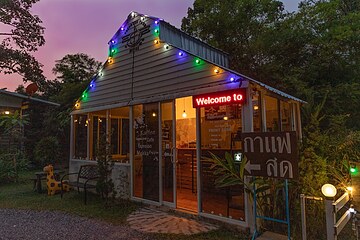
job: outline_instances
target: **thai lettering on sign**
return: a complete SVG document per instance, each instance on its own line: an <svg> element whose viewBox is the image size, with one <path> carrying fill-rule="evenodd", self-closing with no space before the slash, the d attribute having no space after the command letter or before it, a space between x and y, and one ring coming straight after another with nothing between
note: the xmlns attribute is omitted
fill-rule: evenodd
<svg viewBox="0 0 360 240"><path fill-rule="evenodd" d="M299 156L298 154L296 132L267 132L265 133L242 133L242 148L248 161L245 167L247 175L292 179L298 177L298 162Z"/></svg>

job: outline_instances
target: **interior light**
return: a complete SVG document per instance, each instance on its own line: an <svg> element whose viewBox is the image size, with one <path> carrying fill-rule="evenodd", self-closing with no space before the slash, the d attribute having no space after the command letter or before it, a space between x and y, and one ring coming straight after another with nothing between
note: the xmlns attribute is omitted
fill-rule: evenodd
<svg viewBox="0 0 360 240"><path fill-rule="evenodd" d="M5 111L4 113L7 115L11 114L10 113L10 111Z"/></svg>
<svg viewBox="0 0 360 240"><path fill-rule="evenodd" d="M169 49L169 45L165 44L164 47L165 49Z"/></svg>
<svg viewBox="0 0 360 240"><path fill-rule="evenodd" d="M155 41L154 39L154 43L157 44L160 42L156 39Z"/></svg>
<svg viewBox="0 0 360 240"><path fill-rule="evenodd" d="M259 106L258 105L254 105L253 109L256 110L260 109L259 108Z"/></svg>
<svg viewBox="0 0 360 240"><path fill-rule="evenodd" d="M223 117L224 120L228 120L228 117L226 116Z"/></svg>
<svg viewBox="0 0 360 240"><path fill-rule="evenodd" d="M184 53L180 51L178 54L179 56L183 56L184 54Z"/></svg>
<svg viewBox="0 0 360 240"><path fill-rule="evenodd" d="M185 118L187 117L187 112L186 114L185 109L182 114L182 117Z"/></svg>
<svg viewBox="0 0 360 240"><path fill-rule="evenodd" d="M219 73L219 69L217 67L215 70L214 68L214 73L218 74Z"/></svg>
<svg viewBox="0 0 360 240"><path fill-rule="evenodd" d="M156 117L156 113L154 111L152 114L153 117Z"/></svg>

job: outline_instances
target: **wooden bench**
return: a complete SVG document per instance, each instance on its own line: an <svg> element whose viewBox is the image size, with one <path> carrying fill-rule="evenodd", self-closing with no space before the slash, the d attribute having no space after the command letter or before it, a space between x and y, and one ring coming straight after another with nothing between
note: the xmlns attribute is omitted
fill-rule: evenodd
<svg viewBox="0 0 360 240"><path fill-rule="evenodd" d="M69 181L68 184L72 187L77 188L79 194L80 192L80 188L84 189L84 202L86 206L87 200L87 189L94 188L96 188L96 183L94 183L99 177L97 165L93 164L88 164L90 165L82 165L79 170L79 172L73 173L69 173L63 176L61 180L61 183L63 183L65 177L68 176L73 175L77 175L76 181ZM63 188L61 191L61 199L63 196Z"/></svg>

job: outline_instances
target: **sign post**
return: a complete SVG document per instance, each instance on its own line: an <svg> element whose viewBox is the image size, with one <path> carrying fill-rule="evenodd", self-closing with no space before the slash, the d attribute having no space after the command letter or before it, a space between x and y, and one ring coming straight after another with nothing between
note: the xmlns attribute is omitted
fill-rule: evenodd
<svg viewBox="0 0 360 240"><path fill-rule="evenodd" d="M287 224L288 239L290 240L290 218L289 207L288 184L288 179L293 179L298 177L298 154L296 132L275 132L255 133L241 133L242 141L242 148L247 160L245 167L245 174L255 176L267 177L285 179L285 196L286 218L285 220L272 218L270 217L258 215L257 208L256 183L253 184L255 230L252 239L257 238L257 228L256 223L257 219L262 219Z"/></svg>

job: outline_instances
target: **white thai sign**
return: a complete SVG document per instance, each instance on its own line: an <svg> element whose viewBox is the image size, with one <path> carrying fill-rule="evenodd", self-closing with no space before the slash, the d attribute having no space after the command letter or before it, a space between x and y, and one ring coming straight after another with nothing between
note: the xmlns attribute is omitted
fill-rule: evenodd
<svg viewBox="0 0 360 240"><path fill-rule="evenodd" d="M269 177L289 179L298 178L298 161L299 157L298 152L296 132L266 132L264 133L242 133L242 147L244 154L247 158L247 163L245 167L247 175Z"/></svg>

